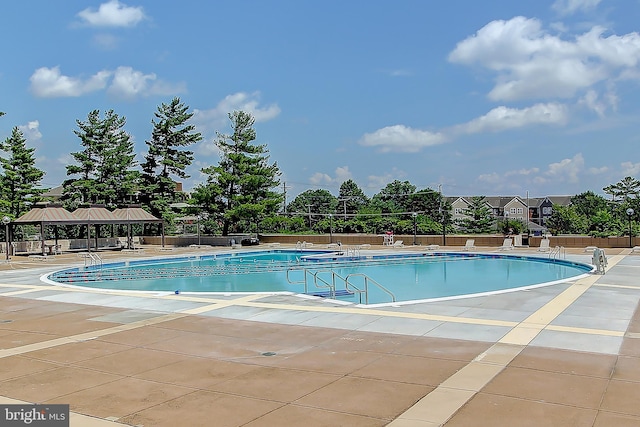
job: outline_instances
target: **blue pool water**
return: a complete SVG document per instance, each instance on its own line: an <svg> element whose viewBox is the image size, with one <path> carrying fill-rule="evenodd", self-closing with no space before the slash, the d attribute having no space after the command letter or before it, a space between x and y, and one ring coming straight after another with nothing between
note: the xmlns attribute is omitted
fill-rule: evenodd
<svg viewBox="0 0 640 427"><path fill-rule="evenodd" d="M54 272L45 278L51 281L69 285L108 289L143 291L228 293L233 292L289 292L332 297L350 302L372 304L441 298L510 290L564 281L588 273L592 266L561 260L520 256L447 253L368 254L360 256L342 256L326 251L278 251L259 251L173 258L153 259L106 264L102 267L81 267Z"/></svg>

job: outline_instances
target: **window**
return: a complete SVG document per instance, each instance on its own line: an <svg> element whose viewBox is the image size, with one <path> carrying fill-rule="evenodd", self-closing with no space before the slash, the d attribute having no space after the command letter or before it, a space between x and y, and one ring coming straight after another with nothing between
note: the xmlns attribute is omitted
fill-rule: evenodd
<svg viewBox="0 0 640 427"><path fill-rule="evenodd" d="M456 215L460 215L464 214L464 209L462 208L455 208L454 210L454 214Z"/></svg>
<svg viewBox="0 0 640 427"><path fill-rule="evenodd" d="M522 215L524 214L524 209L522 208L517 208L517 214Z"/></svg>
<svg viewBox="0 0 640 427"><path fill-rule="evenodd" d="M517 212L517 208L513 207L511 208L510 209L510 213L511 215L515 215Z"/></svg>
<svg viewBox="0 0 640 427"><path fill-rule="evenodd" d="M542 211L544 215L551 215L552 213L552 207L547 206L542 208Z"/></svg>

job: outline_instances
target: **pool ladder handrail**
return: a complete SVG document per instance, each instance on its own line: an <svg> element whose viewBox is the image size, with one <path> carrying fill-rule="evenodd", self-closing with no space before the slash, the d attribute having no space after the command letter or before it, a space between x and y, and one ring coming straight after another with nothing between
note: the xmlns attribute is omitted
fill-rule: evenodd
<svg viewBox="0 0 640 427"><path fill-rule="evenodd" d="M93 266L98 267L102 270L103 264L103 260L100 256L100 255L94 252L88 252L84 254L83 253L84 263L85 267L89 266Z"/></svg>
<svg viewBox="0 0 640 427"><path fill-rule="evenodd" d="M391 297L392 302L396 302L396 297L392 292L375 280L363 273L351 273L346 276L345 281L345 285L347 289L351 286L358 291L360 298L360 304L361 302L361 296L363 292L365 296L365 304L369 303L368 299L369 289L369 283L376 285L380 289ZM362 277L364 282L364 290L361 290L348 280L355 276Z"/></svg>
<svg viewBox="0 0 640 427"><path fill-rule="evenodd" d="M566 250L564 246L556 246L549 254L549 259L555 259L553 260L560 259L566 259Z"/></svg>
<svg viewBox="0 0 640 427"><path fill-rule="evenodd" d="M360 257L360 250L359 246L347 246L346 251L347 252L343 254L346 256Z"/></svg>
<svg viewBox="0 0 640 427"><path fill-rule="evenodd" d="M309 294L309 289L308 276L312 276L314 286L320 289L325 288L329 288L329 294L332 299L336 299L336 279L345 284L345 290L350 293L354 294L358 294L359 302L362 303L362 295L364 294L366 304L368 305L369 283L373 284L391 297L392 302L396 302L396 298L394 294L381 284L370 277L362 273L352 273L344 277L330 269L322 269L311 272L306 268L291 268L286 271L286 276L289 283L294 284L304 284L304 294ZM292 281L289 273L292 271L299 271L302 270L304 276L301 281ZM355 276L362 277L364 281L364 286L362 290L348 279ZM332 277L330 281L318 276L323 273L330 273Z"/></svg>

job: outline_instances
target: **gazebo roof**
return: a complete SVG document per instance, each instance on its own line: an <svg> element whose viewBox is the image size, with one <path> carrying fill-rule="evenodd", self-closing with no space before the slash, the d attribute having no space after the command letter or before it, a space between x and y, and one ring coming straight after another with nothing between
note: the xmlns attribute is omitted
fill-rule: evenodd
<svg viewBox="0 0 640 427"><path fill-rule="evenodd" d="M140 207L128 207L114 210L113 213L119 220L120 223L135 223L158 222L162 222L162 219L157 218Z"/></svg>
<svg viewBox="0 0 640 427"><path fill-rule="evenodd" d="M140 207L129 207L115 210L112 212L103 207L78 208L72 213L59 206L48 207L37 207L11 222L15 224L67 225L92 224L117 224L162 222L162 220L152 215Z"/></svg>
<svg viewBox="0 0 640 427"><path fill-rule="evenodd" d="M86 208L79 208L74 211L73 214L84 222L95 224L120 223L122 222L119 217L112 212L108 210L104 207L90 207Z"/></svg>
<svg viewBox="0 0 640 427"><path fill-rule="evenodd" d="M11 222L21 224L80 224L86 222L76 216L72 213L61 207L44 207L42 208L34 208L25 214Z"/></svg>

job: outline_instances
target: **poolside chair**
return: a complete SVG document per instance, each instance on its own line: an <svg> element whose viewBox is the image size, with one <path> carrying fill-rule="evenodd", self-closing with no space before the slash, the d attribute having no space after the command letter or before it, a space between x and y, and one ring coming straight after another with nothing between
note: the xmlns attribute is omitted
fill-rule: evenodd
<svg viewBox="0 0 640 427"><path fill-rule="evenodd" d="M538 251L543 252L549 252L550 250L550 240L548 239L542 239L539 246Z"/></svg>
<svg viewBox="0 0 640 427"><path fill-rule="evenodd" d="M436 250L440 249L440 245L436 244L429 244L431 245L427 245L426 248L428 250Z"/></svg>
<svg viewBox="0 0 640 427"><path fill-rule="evenodd" d="M512 238L505 238L501 247L499 247L499 250L512 250L514 249L513 240Z"/></svg>
<svg viewBox="0 0 640 427"><path fill-rule="evenodd" d="M397 248L399 248L404 247L403 240L398 240L393 243L392 247Z"/></svg>
<svg viewBox="0 0 640 427"><path fill-rule="evenodd" d="M475 239L467 239L465 245L462 249L465 250L471 250L476 248L475 243Z"/></svg>
<svg viewBox="0 0 640 427"><path fill-rule="evenodd" d="M640 252L640 246L634 246L631 251L631 253Z"/></svg>

